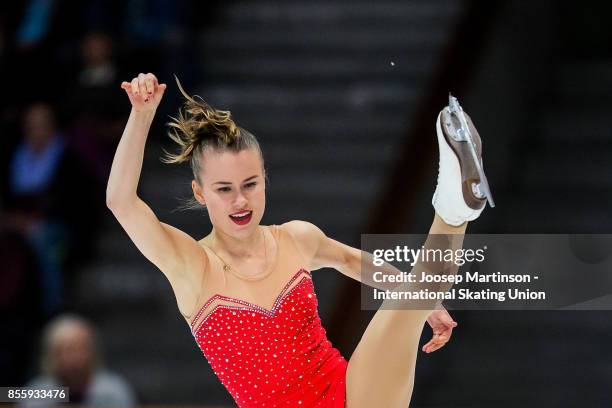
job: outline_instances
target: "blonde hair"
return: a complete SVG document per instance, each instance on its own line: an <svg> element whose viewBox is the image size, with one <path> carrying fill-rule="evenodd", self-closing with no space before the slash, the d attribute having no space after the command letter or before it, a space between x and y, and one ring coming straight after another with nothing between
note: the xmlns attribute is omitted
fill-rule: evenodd
<svg viewBox="0 0 612 408"><path fill-rule="evenodd" d="M193 97L186 93L179 80L175 77L179 90L185 99L183 106L179 109L178 117L172 117L168 124L169 128L168 136L179 146L179 152L172 154L163 149L165 156L160 160L167 164L180 163L189 161L193 176L197 183L202 186L200 175L202 167L203 154L207 151L222 152L228 151L239 152L253 147L259 153L263 168L264 164L263 153L255 136L247 130L236 125L230 111L218 110L207 103L197 95ZM178 209L201 209L202 205L192 197Z"/></svg>

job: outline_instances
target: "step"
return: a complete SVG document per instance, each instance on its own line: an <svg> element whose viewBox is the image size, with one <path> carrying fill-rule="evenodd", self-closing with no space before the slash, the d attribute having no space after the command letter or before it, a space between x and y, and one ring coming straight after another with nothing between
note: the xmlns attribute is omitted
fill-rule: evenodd
<svg viewBox="0 0 612 408"><path fill-rule="evenodd" d="M367 140L378 140L379 135L385 136L389 135L393 138L403 135L409 123L409 117L405 116L399 116L394 113L378 113L374 115L366 115L357 112L338 118L332 115L324 117L314 116L309 117L301 115L297 112L286 113L281 121L271 112L269 117L258 116L245 113L242 117L242 124L259 138L261 143L281 139L286 141L288 137L295 141L297 146L315 139L332 139L339 142L350 142L358 139Z"/></svg>
<svg viewBox="0 0 612 408"><path fill-rule="evenodd" d="M432 72L437 62L437 56L430 53L403 54L400 59L395 56L374 59L367 53L340 56L333 53L329 55L322 55L318 53L311 54L281 55L277 52L267 53L252 53L248 55L231 55L212 58L203 55L204 75L214 81L225 81L238 78L253 80L266 80L274 83L278 81L311 82L315 80L320 81L324 79L345 82L349 80L358 81L363 79L374 80L388 79L393 81L404 80L424 79ZM403 69L395 69L400 63ZM395 61L396 65L392 67L391 63Z"/></svg>
<svg viewBox="0 0 612 408"><path fill-rule="evenodd" d="M380 146L375 145L371 140L359 141L349 145L331 140L322 144L318 141L302 146L295 146L289 142L283 145L279 143L266 147L265 156L269 165L277 171L298 171L302 174L302 167L310 169L312 174L308 177L314 177L324 169L325 173L333 174L337 172L352 173L353 169L356 170L356 177L360 176L359 168L371 173L375 167L384 168L389 165L397 150L396 144L390 143Z"/></svg>
<svg viewBox="0 0 612 408"><path fill-rule="evenodd" d="M289 199L288 203L295 199L297 206L300 199L308 197L319 200L326 203L329 196L335 198L331 203L346 201L347 202L368 202L380 186L381 182L381 175L363 169L360 173L348 172L328 174L323 177L312 177L313 171L303 174L295 172L277 175L271 183L273 183L278 192L277 199ZM310 204L309 201L304 204ZM326 207L329 209L333 207Z"/></svg>
<svg viewBox="0 0 612 408"><path fill-rule="evenodd" d="M522 178L519 182L528 189L533 190L543 187L547 189L555 188L566 191L570 194L577 194L586 189L590 191L608 191L612 189L612 174L609 170L609 165L612 154L612 146L608 149L591 149L579 146L573 146L569 144L561 146L544 147L544 151L535 151L523 159L524 169Z"/></svg>
<svg viewBox="0 0 612 408"><path fill-rule="evenodd" d="M372 7L372 3L365 1L335 1L331 2L319 0L306 3L297 1L275 2L269 0L255 3L244 1L231 3L220 11L225 26L241 27L277 24L281 25L308 24L324 25L324 24L345 26L349 24L361 25L365 22L380 21L388 23L405 23L406 17L416 20L429 19L427 20L447 19L456 15L461 8L461 4L451 1L419 1L405 2L389 1L377 2L376 7Z"/></svg>
<svg viewBox="0 0 612 408"><path fill-rule="evenodd" d="M207 101L219 109L234 111L247 111L260 113L290 110L294 109L309 115L326 116L332 111L339 116L350 113L354 110L359 110L367 112L372 110L391 109L400 112L405 111L407 105L415 104L422 93L422 84L418 82L395 81L379 82L370 81L348 84L322 84L318 86L279 86L271 84L256 84L240 85L229 83L211 85L198 89L198 94L203 96Z"/></svg>
<svg viewBox="0 0 612 408"><path fill-rule="evenodd" d="M160 301L160 295L168 290L169 284L161 272L141 255L141 261L131 263L118 261L114 259L108 261L102 260L91 265L84 267L80 272L77 285L78 303L82 308L93 309L102 307L106 309L115 311L125 307L136 307L140 309L152 308L159 309L162 305ZM135 247L132 251L138 251Z"/></svg>
<svg viewBox="0 0 612 408"><path fill-rule="evenodd" d="M573 193L561 190L548 190L544 188L530 190L524 190L512 200L505 205L495 207L497 211L504 211L502 231L510 233L612 233L612 220L609 215L609 207L607 203L612 202L612 196L609 192L593 194L587 190Z"/></svg>
<svg viewBox="0 0 612 408"><path fill-rule="evenodd" d="M220 404L231 406L232 399L214 374L205 360L194 353L190 361L176 361L170 356L152 356L147 360L133 360L126 356L116 360L112 367L123 375L134 387L138 392L141 404L157 405L162 404L196 404L200 406L205 405Z"/></svg>
<svg viewBox="0 0 612 408"><path fill-rule="evenodd" d="M97 326L101 332L105 333L104 338L104 348L108 351L113 353L122 353L135 359L140 358L145 359L158 354L171 354L175 360L188 360L201 353L193 337L187 324L182 317L176 305L171 311L162 311L145 315L133 313L111 315L105 321L99 322ZM164 335L173 332L172 336ZM168 316L171 312L174 316Z"/></svg>
<svg viewBox="0 0 612 408"><path fill-rule="evenodd" d="M596 110L577 107L566 112L560 111L554 111L544 114L542 121L542 126L541 139L543 143L550 144L561 142L573 142L577 144L606 143L610 143L610 125L609 110L605 107Z"/></svg>
<svg viewBox="0 0 612 408"><path fill-rule="evenodd" d="M449 34L447 25L436 25L435 22L426 20L414 21L410 18L405 18L402 24L392 25L388 21L382 22L385 26L373 27L369 25L348 26L314 27L310 24L299 26L294 25L283 30L273 25L262 26L255 29L243 28L238 29L227 27L217 29L213 28L203 33L201 37L201 47L208 54L223 58L230 55L247 56L252 53L261 53L291 55L298 55L302 52L307 52L313 55L350 55L356 53L367 53L373 57L387 55L407 56L437 49L445 42Z"/></svg>
<svg viewBox="0 0 612 408"><path fill-rule="evenodd" d="M612 70L612 60L595 60L591 61L566 61L561 64L557 73L558 91L561 95L568 96L582 96L586 95L593 96L610 96L612 93L612 79L609 74Z"/></svg>

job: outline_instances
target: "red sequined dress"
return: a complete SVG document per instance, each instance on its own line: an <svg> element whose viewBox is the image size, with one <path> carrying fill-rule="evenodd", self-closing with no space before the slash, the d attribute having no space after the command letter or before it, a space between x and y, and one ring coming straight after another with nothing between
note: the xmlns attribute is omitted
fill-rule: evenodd
<svg viewBox="0 0 612 408"><path fill-rule="evenodd" d="M327 338L317 310L318 302L314 290L311 273L298 265L302 262L292 237L279 226L271 226L270 231L276 239L278 256L268 282L254 282L249 285L259 285L263 293L270 292L270 287L282 287L269 309L241 299L216 293L205 302L190 322L193 336L213 370L239 407L345 407L345 378L347 362ZM240 282L231 273L217 272L219 280L209 279L211 285L223 289ZM209 270L220 270L212 265L222 261L207 249L210 265ZM280 272L289 265L295 265L291 275Z"/></svg>

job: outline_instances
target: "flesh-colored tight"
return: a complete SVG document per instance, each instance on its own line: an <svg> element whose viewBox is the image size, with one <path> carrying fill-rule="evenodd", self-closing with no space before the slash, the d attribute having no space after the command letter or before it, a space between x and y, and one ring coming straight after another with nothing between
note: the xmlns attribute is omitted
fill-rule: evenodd
<svg viewBox="0 0 612 408"><path fill-rule="evenodd" d="M349 361L346 377L346 408L372 407L399 408L408 408L412 395L416 361L421 333L427 318L432 310L416 310L384 309L384 302L370 322ZM454 227L447 224L436 214L428 234L459 234L452 242L451 249L461 248L468 222L459 227Z"/></svg>

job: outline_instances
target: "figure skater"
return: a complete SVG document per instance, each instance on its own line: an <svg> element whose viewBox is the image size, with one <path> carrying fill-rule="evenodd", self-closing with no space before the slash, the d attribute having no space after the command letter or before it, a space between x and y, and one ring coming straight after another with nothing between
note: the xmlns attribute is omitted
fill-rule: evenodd
<svg viewBox="0 0 612 408"><path fill-rule="evenodd" d="M411 398L419 339L425 322L429 322L434 332L433 339L423 346L423 351L430 352L442 347L448 340L456 324L445 310L377 310L348 362L328 341L317 311L317 301L311 277L314 270L327 267L336 269L348 277L360 280L362 252L328 237L315 225L304 221L292 221L279 225L260 226L265 207L266 174L261 150L254 135L235 124L228 111L216 110L202 100L190 96L178 85L187 102L171 122L169 135L181 147L177 154L166 153L165 163L189 162L193 172L192 187L195 205L206 208L213 227L209 234L198 241L175 227L159 221L151 208L136 195L148 131L167 86L149 72L121 84L130 99L132 109L114 158L106 192L107 205L142 254L162 271L172 286L179 310L189 326L195 339L217 376L240 407L407 407ZM466 141L448 139L450 122L437 123L440 160L438 183L432 203L436 211L429 234L465 234L467 221L478 218L487 200L478 189L484 183L475 172ZM477 149L473 152L481 163L479 137L472 127Z"/></svg>

